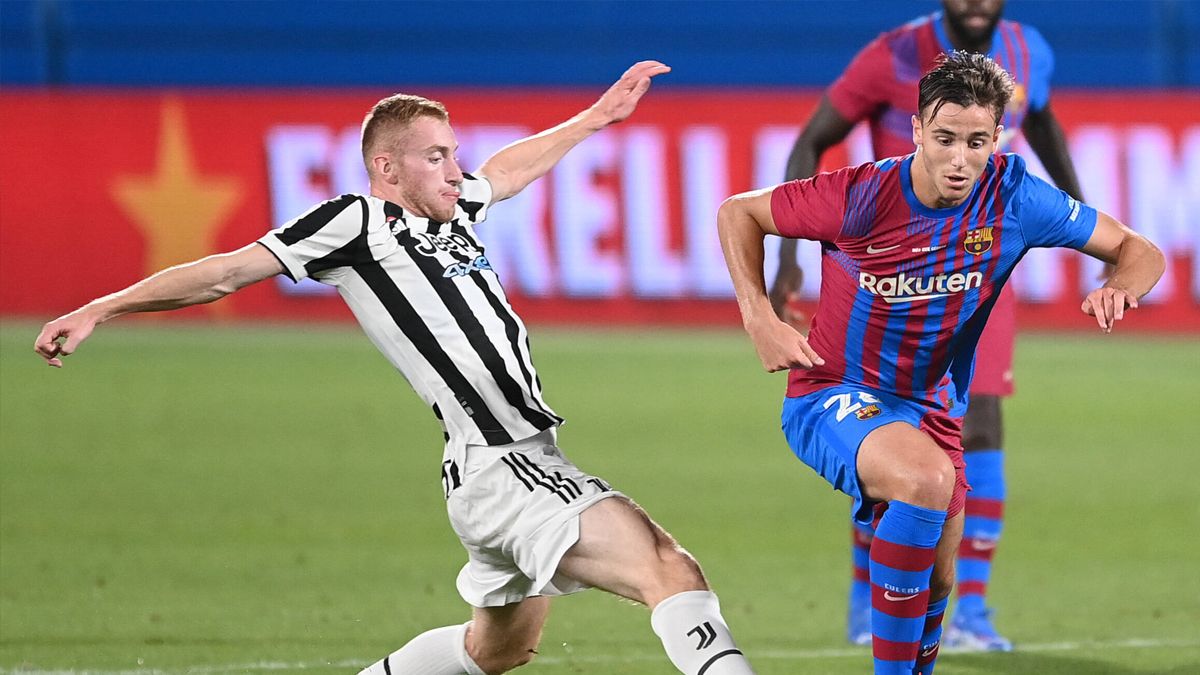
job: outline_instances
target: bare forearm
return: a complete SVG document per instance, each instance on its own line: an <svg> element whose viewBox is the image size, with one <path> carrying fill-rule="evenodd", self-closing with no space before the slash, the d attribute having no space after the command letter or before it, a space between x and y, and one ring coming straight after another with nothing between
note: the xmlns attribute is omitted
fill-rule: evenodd
<svg viewBox="0 0 1200 675"><path fill-rule="evenodd" d="M766 292L763 275L763 239L766 234L779 234L770 211L770 197L772 188L734 196L724 202L718 212L718 234L734 288L745 328L765 369L770 373L795 367L808 368L825 363L795 328L778 318Z"/></svg>
<svg viewBox="0 0 1200 675"><path fill-rule="evenodd" d="M748 327L758 319L775 316L767 295L763 273L764 251L763 244L764 232L759 224L738 204L739 196L725 201L719 210L717 222L719 238L743 319L743 323Z"/></svg>
<svg viewBox="0 0 1200 675"><path fill-rule="evenodd" d="M99 298L76 310L47 323L35 341L35 351L52 367L61 368L65 357L73 353L92 332L97 324L127 313L169 310L213 301L249 284L283 272L283 265L265 246L254 243L233 252L213 256L164 270L121 291Z"/></svg>
<svg viewBox="0 0 1200 675"><path fill-rule="evenodd" d="M1103 287L1123 290L1139 299L1148 293L1160 279L1165 269L1165 258L1160 249L1147 239L1138 234L1127 238L1122 244L1115 260L1115 268Z"/></svg>
<svg viewBox="0 0 1200 675"><path fill-rule="evenodd" d="M635 63L590 107L560 125L511 144L484 162L479 171L490 180L493 190L493 200L499 201L515 195L535 180L546 174L569 150L592 134L610 124L617 123L629 117L634 111L640 99L649 89L652 78L670 71L669 67L657 61L648 60Z"/></svg>
<svg viewBox="0 0 1200 675"><path fill-rule="evenodd" d="M248 269L244 260L233 253L210 256L202 259L163 270L118 292L97 299L80 309L93 315L99 323L128 313L165 311L214 301L264 277L263 273Z"/></svg>
<svg viewBox="0 0 1200 675"><path fill-rule="evenodd" d="M789 181L809 177L815 174L823 148L816 147L811 139L807 138L807 132L799 137L793 147L788 159L784 180Z"/></svg>
<svg viewBox="0 0 1200 675"><path fill-rule="evenodd" d="M591 108L581 112L564 123L508 145L486 161L479 170L492 181L496 193L495 200L502 200L518 193L531 183L549 172L565 154L585 139L609 123Z"/></svg>

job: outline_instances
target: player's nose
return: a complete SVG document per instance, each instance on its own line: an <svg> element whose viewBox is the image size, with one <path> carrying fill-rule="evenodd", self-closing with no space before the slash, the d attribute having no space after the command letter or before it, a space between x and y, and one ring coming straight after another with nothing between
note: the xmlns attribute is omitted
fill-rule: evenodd
<svg viewBox="0 0 1200 675"><path fill-rule="evenodd" d="M457 158L451 158L450 161L446 162L446 172L445 181L451 184L457 185L463 182L463 173L459 164Z"/></svg>
<svg viewBox="0 0 1200 675"><path fill-rule="evenodd" d="M966 148L961 145L956 145L954 150L951 154L951 159L952 165L956 168L960 168L966 166Z"/></svg>

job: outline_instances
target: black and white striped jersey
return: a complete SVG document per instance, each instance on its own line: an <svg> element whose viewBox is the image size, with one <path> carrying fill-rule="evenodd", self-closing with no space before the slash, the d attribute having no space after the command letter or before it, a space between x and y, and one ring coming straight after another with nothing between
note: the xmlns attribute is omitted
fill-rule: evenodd
<svg viewBox="0 0 1200 675"><path fill-rule="evenodd" d="M563 422L543 400L541 384L532 362L526 326L513 310L472 226L484 220L493 193L487 180L465 175L454 219L445 224L412 215L396 204L371 196L346 194L321 204L258 240L282 262L289 277L296 281L309 277L336 287L374 344L402 374L443 423L449 437L470 444L500 445L527 438Z"/></svg>

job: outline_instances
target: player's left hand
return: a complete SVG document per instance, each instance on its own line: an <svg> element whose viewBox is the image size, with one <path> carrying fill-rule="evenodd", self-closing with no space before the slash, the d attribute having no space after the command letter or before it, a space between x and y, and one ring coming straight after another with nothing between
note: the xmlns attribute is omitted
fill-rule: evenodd
<svg viewBox="0 0 1200 675"><path fill-rule="evenodd" d="M601 116L604 125L623 121L633 113L641 97L648 91L653 77L669 72L671 68L658 61L641 61L630 67L600 98L591 108Z"/></svg>
<svg viewBox="0 0 1200 675"><path fill-rule="evenodd" d="M1124 290L1110 287L1102 287L1093 291L1086 296L1081 306L1082 311L1087 315L1095 317L1099 326L1103 332L1110 333L1115 326L1115 322L1122 319L1126 309L1136 309L1138 305L1138 300L1136 296Z"/></svg>

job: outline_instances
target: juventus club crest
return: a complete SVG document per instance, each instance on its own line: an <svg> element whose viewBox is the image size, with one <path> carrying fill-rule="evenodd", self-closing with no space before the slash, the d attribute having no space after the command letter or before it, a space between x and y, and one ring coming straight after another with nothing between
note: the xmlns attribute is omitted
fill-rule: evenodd
<svg viewBox="0 0 1200 675"><path fill-rule="evenodd" d="M976 255L980 255L989 251L993 243L993 227L985 227L983 228L973 229L967 232L964 239L964 247L967 252Z"/></svg>

